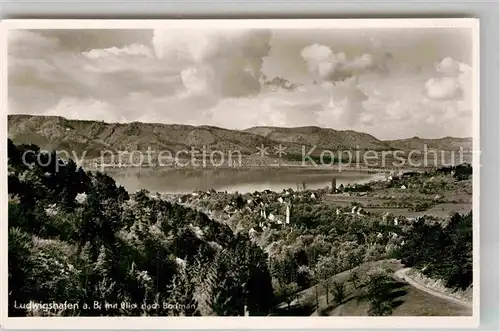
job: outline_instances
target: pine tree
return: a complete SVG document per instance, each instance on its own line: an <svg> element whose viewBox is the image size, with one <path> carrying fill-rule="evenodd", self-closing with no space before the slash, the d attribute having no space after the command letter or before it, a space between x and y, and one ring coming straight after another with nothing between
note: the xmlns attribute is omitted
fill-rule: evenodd
<svg viewBox="0 0 500 332"><path fill-rule="evenodd" d="M218 275L219 259L221 255L221 251L218 251L215 256L212 262L209 263L202 267L199 259L196 260L195 264L200 266L199 272L201 272L197 274L197 281L195 285L194 298L197 305L197 309L199 313L203 316L208 316L214 314L213 308L213 304L214 292L216 287L218 283Z"/></svg>

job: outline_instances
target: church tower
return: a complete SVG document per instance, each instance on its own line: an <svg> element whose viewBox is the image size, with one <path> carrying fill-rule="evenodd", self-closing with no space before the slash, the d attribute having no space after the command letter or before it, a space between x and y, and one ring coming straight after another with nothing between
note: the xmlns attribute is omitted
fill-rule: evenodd
<svg viewBox="0 0 500 332"><path fill-rule="evenodd" d="M336 182L336 178L333 178L331 184L331 193L334 194L336 193L336 189L337 187Z"/></svg>
<svg viewBox="0 0 500 332"><path fill-rule="evenodd" d="M291 205L290 201L286 203L286 215L285 224L290 224L291 210Z"/></svg>

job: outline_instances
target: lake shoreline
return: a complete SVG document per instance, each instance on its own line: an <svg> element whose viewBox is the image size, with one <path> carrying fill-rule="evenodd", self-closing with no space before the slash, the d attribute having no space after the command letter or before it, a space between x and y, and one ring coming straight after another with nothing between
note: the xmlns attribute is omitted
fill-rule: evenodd
<svg viewBox="0 0 500 332"><path fill-rule="evenodd" d="M173 194L191 193L195 191L206 191L210 190L245 193L268 190L278 192L288 189L298 190L303 187L313 191L330 187L334 182L337 187L341 185L345 186L357 184L363 184L374 181L383 181L389 178L395 171L386 169L348 168L318 167L260 167L232 168L163 168L159 169L134 167L104 169L104 173L110 176L130 193L143 189L153 192L159 192ZM400 169L396 173L412 171Z"/></svg>
<svg viewBox="0 0 500 332"><path fill-rule="evenodd" d="M369 168L365 167L335 166L323 166L319 165L315 166L287 165L263 165L261 166L254 166L232 167L228 166L214 167L212 166L208 167L173 167L169 166L163 167L155 167L127 166L87 167L85 167L85 170L93 172L119 171L121 170L126 171L130 170L139 171L186 170L186 171L203 170L235 170L239 171L256 170L260 169L263 170L271 169L296 170L324 171L347 172L380 173L391 173L395 171L407 172L416 171L426 171L432 168L429 167L399 168Z"/></svg>

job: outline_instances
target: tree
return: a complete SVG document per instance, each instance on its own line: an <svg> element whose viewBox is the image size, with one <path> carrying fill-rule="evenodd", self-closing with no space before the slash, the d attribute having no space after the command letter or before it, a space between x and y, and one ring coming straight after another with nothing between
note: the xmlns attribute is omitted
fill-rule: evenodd
<svg viewBox="0 0 500 332"><path fill-rule="evenodd" d="M213 314L213 306L214 294L216 290L218 282L218 276L219 262L220 258L224 253L218 250L212 262L205 265L203 263L200 254L195 258L196 273L192 274L195 279L194 292L194 299L196 303L198 312L203 316L208 316Z"/></svg>
<svg viewBox="0 0 500 332"><path fill-rule="evenodd" d="M295 298L295 294L296 294L298 290L298 285L294 282L290 282L292 283L278 283L277 286L276 292L278 297L283 299L287 305L288 311L291 311L291 304Z"/></svg>
<svg viewBox="0 0 500 332"><path fill-rule="evenodd" d="M405 265L415 267L421 269L426 276L444 280L447 287L465 289L472 284L472 213L464 215L454 214L451 218L445 228L438 223L432 223L424 219L416 221L410 230L403 237L404 243L395 252L395 257L400 259Z"/></svg>
<svg viewBox="0 0 500 332"><path fill-rule="evenodd" d="M326 303L329 304L329 298L330 284L329 279L333 276L338 273L338 266L337 262L335 258L331 256L322 256L319 260L316 266L316 281L324 287L326 296Z"/></svg>
<svg viewBox="0 0 500 332"><path fill-rule="evenodd" d="M349 276L349 277L348 281L352 283L355 289L356 287L357 289L357 284L359 280L360 279L357 271L352 271Z"/></svg>
<svg viewBox="0 0 500 332"><path fill-rule="evenodd" d="M334 282L332 286L333 292L334 301L338 304L341 304L344 299L345 299L346 295L346 288L344 283L342 282Z"/></svg>
<svg viewBox="0 0 500 332"><path fill-rule="evenodd" d="M31 273L32 266L31 259L31 253L32 241L31 236L19 228L14 227L10 227L8 237L8 274L9 298L9 316L21 316L25 315L24 310L20 310L14 307L14 301L21 303L30 296L30 289L27 283L28 277Z"/></svg>
<svg viewBox="0 0 500 332"><path fill-rule="evenodd" d="M181 306L172 306L170 314L177 316L189 316L192 312L190 306L192 299L193 301L194 285L189 280L187 272L185 268L181 268L178 273L173 278L169 293L169 300L172 303L181 304Z"/></svg>
<svg viewBox="0 0 500 332"><path fill-rule="evenodd" d="M390 301L390 278L383 274L377 274L372 276L368 285L368 288L364 297L370 304L369 314L373 316L386 316L392 314L392 301Z"/></svg>

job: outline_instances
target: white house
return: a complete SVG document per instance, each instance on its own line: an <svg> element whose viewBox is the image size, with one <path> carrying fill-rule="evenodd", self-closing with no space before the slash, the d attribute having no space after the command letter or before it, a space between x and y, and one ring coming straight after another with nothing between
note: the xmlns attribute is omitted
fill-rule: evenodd
<svg viewBox="0 0 500 332"><path fill-rule="evenodd" d="M269 220L274 222L275 220L276 222L276 216L272 213L270 213L268 218Z"/></svg>

